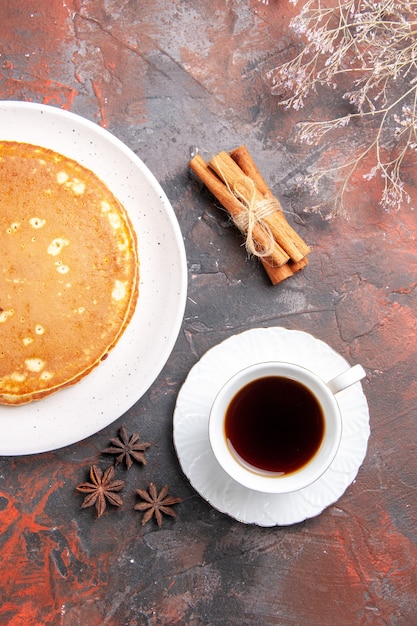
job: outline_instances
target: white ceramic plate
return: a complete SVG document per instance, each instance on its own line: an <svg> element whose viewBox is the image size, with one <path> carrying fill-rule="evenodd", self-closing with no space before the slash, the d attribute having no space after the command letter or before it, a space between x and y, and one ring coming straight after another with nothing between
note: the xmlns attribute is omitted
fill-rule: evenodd
<svg viewBox="0 0 417 626"><path fill-rule="evenodd" d="M210 408L217 393L224 383L236 372L256 362L276 360L288 361L306 367L328 381L349 367L347 361L324 342L307 333L278 327L253 329L231 337L208 351L191 370L179 393L174 414L174 444L183 470L193 486L213 507L244 523L253 523L261 526L290 525L318 515L328 506L338 500L355 478L365 456L370 432L368 405L360 382L336 395L342 415L343 427L341 443L336 456L329 469L312 486L287 494L264 494L243 487L228 476L219 465L211 449L208 436L208 420Z"/></svg>
<svg viewBox="0 0 417 626"><path fill-rule="evenodd" d="M50 106L20 102L2 101L0 105L0 140L18 141L46 147L73 159L95 172L123 204L128 212L137 234L140 263L140 291L136 311L126 331L107 359L78 384L58 392L43 400L20 406L0 406L0 455L21 455L53 450L81 440L105 427L126 412L147 390L159 374L168 359L178 335L183 318L187 291L187 273L184 243L175 214L162 188L142 161L124 144L107 131L82 117Z"/></svg>

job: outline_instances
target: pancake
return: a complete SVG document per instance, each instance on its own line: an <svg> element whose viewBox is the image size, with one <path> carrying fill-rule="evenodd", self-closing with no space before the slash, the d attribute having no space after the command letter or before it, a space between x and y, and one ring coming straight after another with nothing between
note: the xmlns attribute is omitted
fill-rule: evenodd
<svg viewBox="0 0 417 626"><path fill-rule="evenodd" d="M40 399L82 379L105 358L118 341L133 315L138 297L139 267L136 236L125 209L100 179L92 172L71 159L44 148L23 143L0 141L0 404L17 405Z"/></svg>

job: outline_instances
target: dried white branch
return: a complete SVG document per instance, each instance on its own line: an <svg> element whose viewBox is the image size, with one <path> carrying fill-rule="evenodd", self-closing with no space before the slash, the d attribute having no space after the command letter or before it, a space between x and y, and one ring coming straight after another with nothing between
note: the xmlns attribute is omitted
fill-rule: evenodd
<svg viewBox="0 0 417 626"><path fill-rule="evenodd" d="M368 180L379 174L384 184L380 203L387 209L397 209L410 199L401 176L401 169L409 155L415 156L417 151L417 0L330 0L326 3L321 0L306 0L291 23L291 28L305 43L299 55L269 72L272 93L279 95L281 105L298 110L304 106L305 100L321 86L341 89L342 96L356 111L331 120L319 121L307 121L297 125L296 138L310 145L316 145L333 131L347 126L356 118L369 126L374 135L359 155L344 163L308 176L306 180L312 190L318 190L318 183L325 175L345 171L345 178L338 198L339 208L343 206L343 197L350 179L358 166L372 152L377 162L365 176ZM298 0L290 0L294 5Z"/></svg>

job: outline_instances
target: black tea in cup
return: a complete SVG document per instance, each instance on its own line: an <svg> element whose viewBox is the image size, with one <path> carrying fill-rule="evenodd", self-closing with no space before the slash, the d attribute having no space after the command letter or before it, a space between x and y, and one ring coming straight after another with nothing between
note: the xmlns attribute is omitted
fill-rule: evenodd
<svg viewBox="0 0 417 626"><path fill-rule="evenodd" d="M320 447L324 436L325 426L322 408L316 397L304 384L283 376L267 376L253 380L238 391L229 404L225 416L225 435L229 446L240 461L258 471L267 472L282 475L289 474L301 469L312 459Z"/></svg>

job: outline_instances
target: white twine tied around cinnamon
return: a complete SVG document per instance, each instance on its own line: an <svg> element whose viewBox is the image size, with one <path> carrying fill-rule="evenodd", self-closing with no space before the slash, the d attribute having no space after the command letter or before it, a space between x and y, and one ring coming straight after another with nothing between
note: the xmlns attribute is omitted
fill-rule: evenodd
<svg viewBox="0 0 417 626"><path fill-rule="evenodd" d="M279 204L274 197L259 199L256 187L253 181L247 177L242 181L236 181L233 185L232 190L226 181L228 188L242 204L245 210L239 215L232 218L236 226L245 236L245 246L248 252L253 255L260 258L271 257L276 242L273 234L266 220L266 218L279 209ZM258 225L262 226L266 236L261 248L253 236L254 228ZM250 191L247 189L250 185Z"/></svg>

